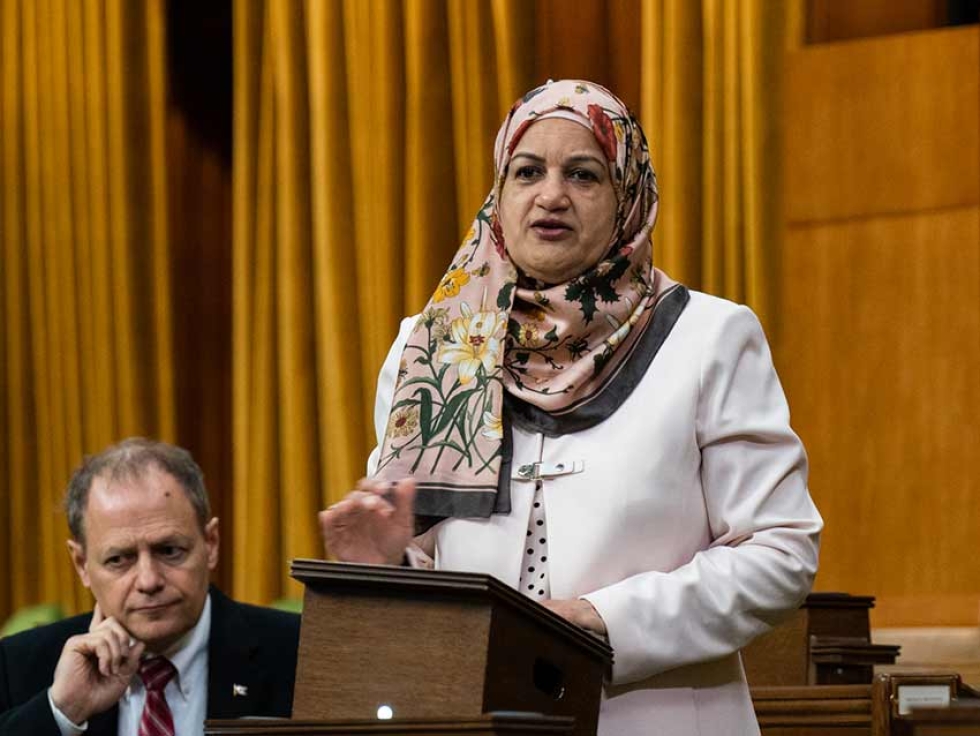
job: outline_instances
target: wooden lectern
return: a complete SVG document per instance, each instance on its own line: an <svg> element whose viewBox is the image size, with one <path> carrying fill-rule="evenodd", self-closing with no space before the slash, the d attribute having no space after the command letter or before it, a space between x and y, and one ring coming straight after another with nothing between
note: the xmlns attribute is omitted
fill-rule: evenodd
<svg viewBox="0 0 980 736"><path fill-rule="evenodd" d="M575 626L489 575L296 559L292 564L292 576L306 585L293 706L294 720L369 720L378 718L379 708L388 707L395 720L448 718L469 721L500 711L574 717L574 736L595 735L603 682L611 666L612 651L606 642Z"/></svg>
<svg viewBox="0 0 980 736"><path fill-rule="evenodd" d="M252 720L214 720L206 723L205 736L348 736L355 734L362 736L567 736L573 729L574 720L568 717L534 716L523 714L491 714L472 718L419 720L304 721L284 719Z"/></svg>
<svg viewBox="0 0 980 736"><path fill-rule="evenodd" d="M873 596L857 596L841 593L814 593L809 595L793 617L747 646L742 653L747 679L752 688L765 686L842 685L870 684L874 675L874 664L894 664L899 646L871 644L869 613L874 604Z"/></svg>

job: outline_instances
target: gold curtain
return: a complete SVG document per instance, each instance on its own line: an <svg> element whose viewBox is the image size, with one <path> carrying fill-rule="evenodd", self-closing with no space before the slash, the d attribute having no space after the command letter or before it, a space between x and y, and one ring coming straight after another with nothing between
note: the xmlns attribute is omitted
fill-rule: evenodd
<svg viewBox="0 0 980 736"><path fill-rule="evenodd" d="M531 76L514 62L524 51L516 30L518 0L473 3L466 0L311 0L300 2L238 0L235 5L234 308L234 458L235 480L234 594L260 603L298 592L288 578L288 559L321 554L315 511L343 495L362 474L373 437L374 380L402 316L422 308L484 195L491 176L491 146L499 118ZM498 74L497 54L507 58L506 74Z"/></svg>
<svg viewBox="0 0 980 736"><path fill-rule="evenodd" d="M164 145L165 61L162 0L0 0L0 177L0 571L0 613L42 601L60 603L69 613L88 606L91 600L75 578L64 547L68 534L59 503L71 472L83 456L129 434L143 434L172 439L174 422Z"/></svg>
<svg viewBox="0 0 980 736"><path fill-rule="evenodd" d="M650 137L664 195L654 257L668 272L692 286L748 303L770 322L771 272L777 267L779 54L799 33L799 4L759 0L580 0L573 15L562 0L234 0L235 101L232 432L225 442L234 461L233 536L233 592L258 603L298 592L285 571L289 558L321 553L314 512L343 494L361 473L372 438L375 375L401 317L422 307L491 182L491 145L497 124L516 95L548 77L590 77L611 87L639 111ZM2 256L0 266L0 568L17 572L0 583L0 612L41 600L56 600L72 611L88 602L63 556L66 530L57 506L67 477L81 455L132 433L174 439L176 404L166 193L164 0L0 0L0 148Z"/></svg>
<svg viewBox="0 0 980 736"><path fill-rule="evenodd" d="M493 135L515 96L548 77L594 77L638 107L650 136L664 199L654 252L667 271L692 286L750 304L766 318L778 230L777 113L779 60L788 26L782 3L749 0L581 0L572 14L560 0L302 0L235 0L234 317L235 596L261 603L299 590L288 578L288 559L321 554L315 511L342 496L361 473L373 441L373 397L376 374L402 317L422 308L491 183Z"/></svg>
<svg viewBox="0 0 980 736"><path fill-rule="evenodd" d="M683 0L647 0L643 5L643 67L641 117L650 136L662 191L660 218L655 235L655 260L673 277L702 290L750 305L770 329L778 327L772 309L780 236L780 157L779 124L781 111L780 76L782 53L800 32L800 2L776 3L765 0L702 0L701 5Z"/></svg>

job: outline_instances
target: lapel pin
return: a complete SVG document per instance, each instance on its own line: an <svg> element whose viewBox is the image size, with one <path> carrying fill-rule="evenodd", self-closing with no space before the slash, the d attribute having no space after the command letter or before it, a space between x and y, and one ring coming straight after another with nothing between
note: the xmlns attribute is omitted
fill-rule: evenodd
<svg viewBox="0 0 980 736"><path fill-rule="evenodd" d="M248 693L248 688L247 686L235 683L233 686L233 697L247 697Z"/></svg>

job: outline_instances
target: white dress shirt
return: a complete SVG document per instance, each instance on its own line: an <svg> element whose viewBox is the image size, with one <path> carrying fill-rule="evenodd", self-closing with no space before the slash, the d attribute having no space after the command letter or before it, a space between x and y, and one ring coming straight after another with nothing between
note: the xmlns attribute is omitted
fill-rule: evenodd
<svg viewBox="0 0 980 736"><path fill-rule="evenodd" d="M177 670L177 674L167 685L164 692L173 717L176 736L202 736L207 710L208 688L208 648L211 620L211 603L208 595L198 623L167 651L161 654L169 659ZM137 736L147 691L137 673L118 703L118 736ZM49 688L48 699L62 736L78 736L87 730L88 722L78 725L72 723L52 702Z"/></svg>

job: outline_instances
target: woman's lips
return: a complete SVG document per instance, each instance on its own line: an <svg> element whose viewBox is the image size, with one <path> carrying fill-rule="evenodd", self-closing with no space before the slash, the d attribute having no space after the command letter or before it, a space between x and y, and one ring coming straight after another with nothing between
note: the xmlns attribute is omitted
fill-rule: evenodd
<svg viewBox="0 0 980 736"><path fill-rule="evenodd" d="M550 241L558 240L562 239L571 232L571 228L563 223L556 221L539 221L532 223L531 228L540 239Z"/></svg>

